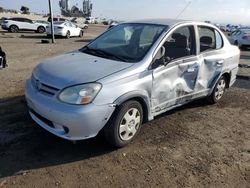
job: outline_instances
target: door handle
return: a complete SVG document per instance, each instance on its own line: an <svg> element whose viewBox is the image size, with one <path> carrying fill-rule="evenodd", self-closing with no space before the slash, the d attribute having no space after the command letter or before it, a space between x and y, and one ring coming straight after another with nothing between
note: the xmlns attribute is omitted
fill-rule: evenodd
<svg viewBox="0 0 250 188"><path fill-rule="evenodd" d="M220 60L215 63L219 66L222 66L224 64L224 60Z"/></svg>

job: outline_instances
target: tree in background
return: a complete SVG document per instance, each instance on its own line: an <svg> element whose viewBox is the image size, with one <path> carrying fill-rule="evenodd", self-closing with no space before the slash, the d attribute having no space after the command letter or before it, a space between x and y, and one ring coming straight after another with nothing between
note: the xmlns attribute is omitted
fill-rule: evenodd
<svg viewBox="0 0 250 188"><path fill-rule="evenodd" d="M24 6L22 6L20 10L21 10L22 14L30 14L29 9L28 7Z"/></svg>
<svg viewBox="0 0 250 188"><path fill-rule="evenodd" d="M2 7L0 7L0 12L3 12L4 10L4 8Z"/></svg>

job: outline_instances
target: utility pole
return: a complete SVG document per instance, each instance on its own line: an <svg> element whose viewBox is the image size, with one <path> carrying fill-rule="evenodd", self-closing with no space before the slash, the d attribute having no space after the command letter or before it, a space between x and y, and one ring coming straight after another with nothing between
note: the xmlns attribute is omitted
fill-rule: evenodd
<svg viewBox="0 0 250 188"><path fill-rule="evenodd" d="M49 7L51 22L50 20L51 29L52 43L55 43L54 30L53 15L52 5L51 0L47 0L49 1Z"/></svg>

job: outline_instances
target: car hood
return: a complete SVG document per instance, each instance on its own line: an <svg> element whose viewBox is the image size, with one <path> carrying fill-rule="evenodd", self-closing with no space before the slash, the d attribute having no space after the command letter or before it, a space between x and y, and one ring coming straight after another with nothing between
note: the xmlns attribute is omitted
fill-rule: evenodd
<svg viewBox="0 0 250 188"><path fill-rule="evenodd" d="M129 63L110 60L90 55L78 51L71 53L65 54L48 60L40 64L34 69L33 74L39 81L52 87L60 89L70 86L85 83L94 82L100 79L121 71L134 65L133 63Z"/></svg>

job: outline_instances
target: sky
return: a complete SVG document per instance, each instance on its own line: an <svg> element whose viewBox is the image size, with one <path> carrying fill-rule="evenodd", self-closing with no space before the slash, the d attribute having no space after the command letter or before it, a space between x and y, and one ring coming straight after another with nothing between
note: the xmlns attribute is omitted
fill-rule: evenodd
<svg viewBox="0 0 250 188"><path fill-rule="evenodd" d="M98 17L102 17L110 19L127 20L139 19L152 18L176 18L179 13L189 4L190 4L180 16L179 19L196 20L206 21L207 20L211 21L215 23L231 23L246 24L250 25L250 0L92 0L93 6L93 16ZM48 0L0 0L0 6L4 7L4 8L20 10L21 4L29 7L31 12L48 13ZM60 14L59 5L59 0L51 0L53 3L53 12L56 14ZM82 0L75 0L81 5Z"/></svg>

